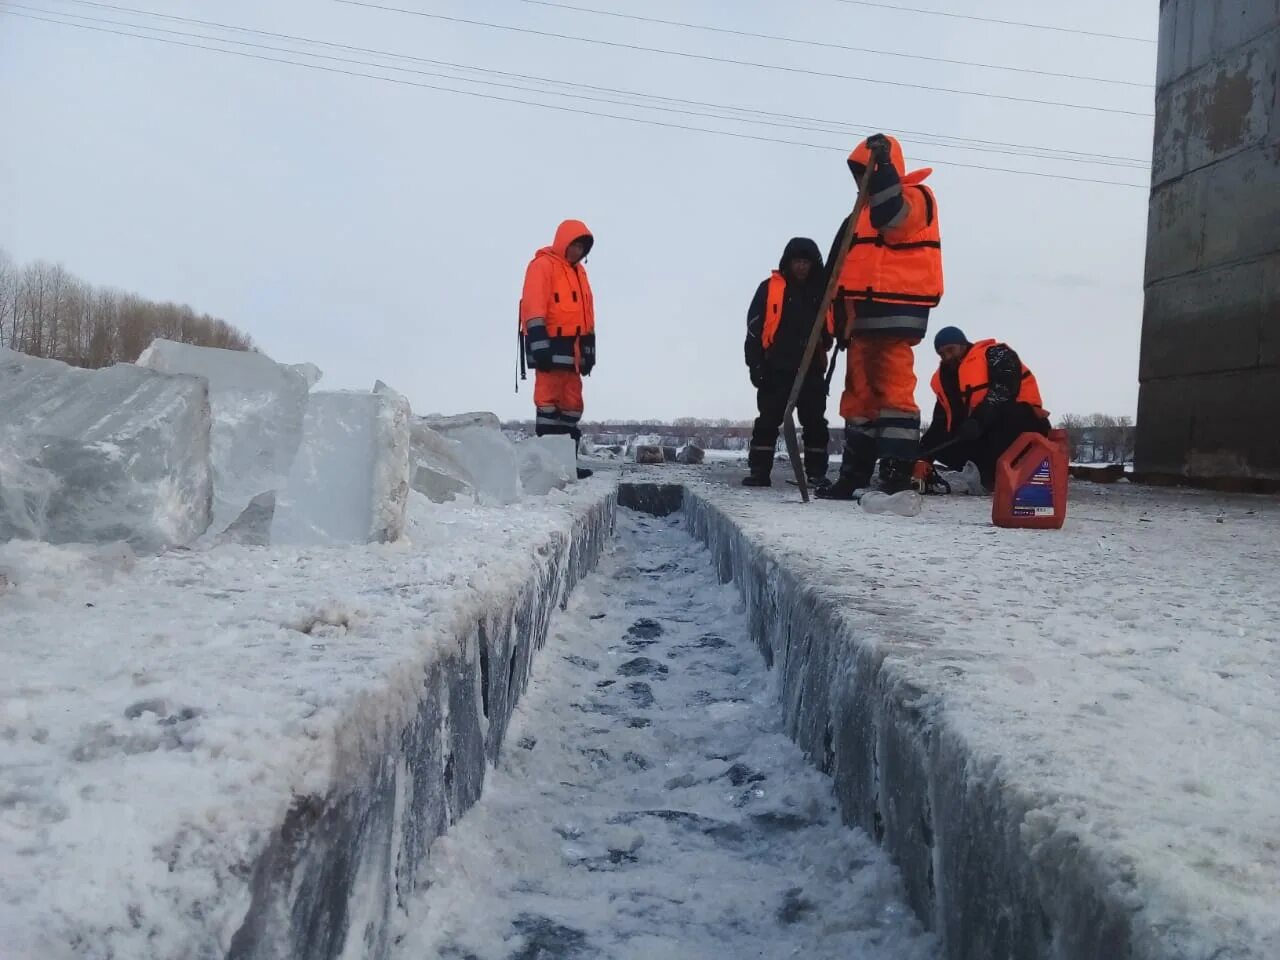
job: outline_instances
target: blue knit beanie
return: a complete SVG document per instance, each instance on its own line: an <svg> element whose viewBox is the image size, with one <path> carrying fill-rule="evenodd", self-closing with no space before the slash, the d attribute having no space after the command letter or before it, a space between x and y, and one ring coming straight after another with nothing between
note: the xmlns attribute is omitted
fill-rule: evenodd
<svg viewBox="0 0 1280 960"><path fill-rule="evenodd" d="M967 345L969 341L964 333L959 327L949 326L939 330L934 339L934 346L935 352L939 352L943 347L951 345Z"/></svg>

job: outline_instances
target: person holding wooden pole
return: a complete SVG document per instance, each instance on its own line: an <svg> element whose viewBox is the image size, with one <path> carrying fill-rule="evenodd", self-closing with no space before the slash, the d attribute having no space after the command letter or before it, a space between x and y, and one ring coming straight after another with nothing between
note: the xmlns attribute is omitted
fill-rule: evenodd
<svg viewBox="0 0 1280 960"><path fill-rule="evenodd" d="M845 421L845 443L839 479L816 494L821 499L852 500L858 491L869 487L878 460L880 489L890 493L911 488L914 463L919 453L920 412L914 398L916 383L913 348L926 334L930 312L944 294L938 203L933 191L923 183L932 171L928 168L906 173L902 147L894 137L878 133L858 145L847 158L850 170L866 192L855 224L847 217L837 233L827 267L837 284L834 306L837 335L847 346L847 370L839 412ZM842 259L839 255L848 239L848 254Z"/></svg>

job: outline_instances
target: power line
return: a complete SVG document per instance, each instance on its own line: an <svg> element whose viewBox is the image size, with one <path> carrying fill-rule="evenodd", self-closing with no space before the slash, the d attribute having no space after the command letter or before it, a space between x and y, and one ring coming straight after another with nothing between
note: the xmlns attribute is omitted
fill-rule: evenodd
<svg viewBox="0 0 1280 960"><path fill-rule="evenodd" d="M903 6L872 0L840 0L847 4L895 11L960 19L985 23L1036 29L1101 38L1152 44L1154 40L1147 38L1078 29L1059 26L969 15L943 11Z"/></svg>
<svg viewBox="0 0 1280 960"><path fill-rule="evenodd" d="M1149 118L1152 114L1119 108L1001 94L893 80L867 76L840 74L775 64L757 62L600 39L577 36L451 16L423 11L390 6L359 0L333 0L340 4L416 16L436 20L543 37L587 43L620 49L659 54L689 59L804 75L947 93L1013 102Z"/></svg>
<svg viewBox="0 0 1280 960"><path fill-rule="evenodd" d="M855 127L847 123L758 111L734 106L662 97L631 91L577 84L533 76L496 71L342 44L169 15L85 0L62 0L90 7L111 9L243 33L277 38L297 43L314 44L457 69L488 73L547 84L581 87L623 96L648 98L724 111L752 113L769 118L762 120L567 93L561 95L574 99L706 118L748 123L812 132L841 134L870 129L866 125ZM436 72L387 65L187 32L57 11L56 15L98 23L144 30L326 60L540 94L548 92L513 84L459 77ZM1101 155L1055 155L1073 151L972 140L962 143L936 142L942 139L959 139L908 131L902 132L933 140L932 145L946 148L1099 165L1147 169L1149 165L1142 160ZM8 7L40 13L55 13L49 10L4 0Z"/></svg>
<svg viewBox="0 0 1280 960"><path fill-rule="evenodd" d="M701 133L738 139L843 153L843 147L668 122L589 110L447 87L438 85L292 60L178 40L169 39L23 13L8 9L6 0L0 0L0 14L67 27L181 47L197 49L255 60L299 67L318 71L504 103L536 107L566 113L611 119L655 127ZM1017 174L1049 179L1141 189L1147 189L1147 185L1011 168L991 167L984 165L949 161L943 162L919 158L920 163L935 163L950 167L1000 173Z"/></svg>
<svg viewBox="0 0 1280 960"><path fill-rule="evenodd" d="M1079 80L1133 87L1150 88L1152 83L1078 74L1064 73L1038 69L955 59L854 46L844 44L747 31L604 10L547 0L517 0L526 4L639 22L697 30L747 38L767 40L811 47L845 51L953 65L1004 71L1063 79Z"/></svg>

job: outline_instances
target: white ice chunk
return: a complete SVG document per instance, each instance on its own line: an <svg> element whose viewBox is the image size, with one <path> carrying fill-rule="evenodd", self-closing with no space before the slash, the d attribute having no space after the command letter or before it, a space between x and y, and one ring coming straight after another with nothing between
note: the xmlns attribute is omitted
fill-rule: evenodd
<svg viewBox="0 0 1280 960"><path fill-rule="evenodd" d="M301 440L310 382L301 368L314 365L284 366L261 354L188 345L165 340L156 340L143 352L138 365L166 373L196 375L208 381L213 421L211 442L214 483L214 503L211 533L217 534L229 528L259 495L280 490L289 472Z"/></svg>
<svg viewBox="0 0 1280 960"><path fill-rule="evenodd" d="M286 369L297 373L303 378L307 385L308 389L312 388L323 378L323 373L319 367L312 363L303 363L283 365Z"/></svg>
<svg viewBox="0 0 1280 960"><path fill-rule="evenodd" d="M398 539L403 532L410 473L409 404L395 392L390 393L318 392L311 394L305 416L302 442L282 494L278 498L271 526L271 543L304 545L384 542Z"/></svg>
<svg viewBox="0 0 1280 960"><path fill-rule="evenodd" d="M472 480L478 501L487 505L507 505L517 502L521 497L520 465L515 445L496 428L484 426L467 426L459 428L450 428L446 436L459 444L458 457Z"/></svg>
<svg viewBox="0 0 1280 960"><path fill-rule="evenodd" d="M0 540L19 536L57 543L124 541L144 550L191 542L209 525L212 491L210 460L210 412L207 384L193 377L167 375L128 364L90 371L0 348Z"/></svg>
<svg viewBox="0 0 1280 960"><path fill-rule="evenodd" d="M861 505L864 511L873 514L889 514L907 517L919 516L923 508L923 499L915 490L904 490L890 495L877 490L869 490L861 497Z"/></svg>
<svg viewBox="0 0 1280 960"><path fill-rule="evenodd" d="M501 430L501 423L498 417L493 412L469 412L460 414L446 416L437 414L428 415L424 419L427 425L438 432L448 435L452 431L475 427L497 430Z"/></svg>
<svg viewBox="0 0 1280 960"><path fill-rule="evenodd" d="M577 478L576 450L573 439L565 435L529 438L516 445L520 466L520 475L522 490L527 495L542 496L554 489L562 489Z"/></svg>
<svg viewBox="0 0 1280 960"><path fill-rule="evenodd" d="M445 503L460 497L474 497L474 486L471 475L463 462L462 446L459 441L451 439L428 427L424 418L413 417L411 421L411 486L436 503Z"/></svg>

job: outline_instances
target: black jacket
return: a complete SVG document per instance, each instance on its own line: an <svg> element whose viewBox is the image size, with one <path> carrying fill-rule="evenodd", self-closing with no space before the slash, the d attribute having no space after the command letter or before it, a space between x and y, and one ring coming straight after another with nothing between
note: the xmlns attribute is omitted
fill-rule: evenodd
<svg viewBox="0 0 1280 960"><path fill-rule="evenodd" d="M993 422L1009 411L1021 390L1023 372L1021 360L1013 349L1002 343L996 343L986 349L986 356L989 388L986 396L971 415L980 421L986 430ZM955 416L949 432L946 426L946 412L940 401L936 403L929 429L921 440L921 447L927 451L955 437L960 427L969 416L967 399L961 393L958 380L958 367L941 366L939 371L942 389L947 396Z"/></svg>
<svg viewBox="0 0 1280 960"><path fill-rule="evenodd" d="M817 244L809 238L794 238L786 244L778 269L786 276L789 262L796 258L811 259L813 266L808 281L802 285L788 278L778 330L767 352L763 346L762 337L767 301L768 279L759 285L748 311L744 355L748 368L765 369L794 374L798 369L824 293L824 274L822 258ZM824 370L826 349L831 345L824 329L822 351L814 351L813 369Z"/></svg>

